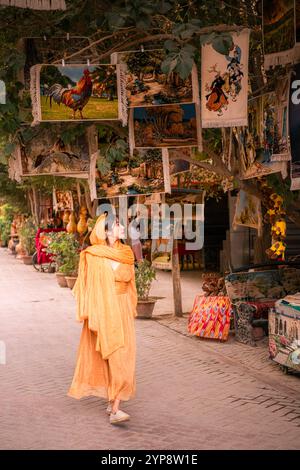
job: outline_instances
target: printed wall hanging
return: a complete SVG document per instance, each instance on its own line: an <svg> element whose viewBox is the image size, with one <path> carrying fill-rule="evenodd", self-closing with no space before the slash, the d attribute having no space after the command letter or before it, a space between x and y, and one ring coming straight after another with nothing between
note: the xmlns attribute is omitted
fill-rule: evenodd
<svg viewBox="0 0 300 470"><path fill-rule="evenodd" d="M160 68L165 58L165 51L161 50L148 50L146 51L135 51L119 53L117 60L126 66L125 76L126 84L125 83L127 102L129 108L138 107L173 104L199 102L199 94L197 70L196 66L193 67L192 72L186 79L181 79L177 73L164 74Z"/></svg>
<svg viewBox="0 0 300 470"><path fill-rule="evenodd" d="M56 212L61 211L68 210L73 211L74 209L74 204L73 200L72 191L65 191L54 189L53 192L53 208Z"/></svg>
<svg viewBox="0 0 300 470"><path fill-rule="evenodd" d="M249 127L245 127L233 128L233 135L237 142L240 164L240 175L242 179L256 178L273 173L281 172L284 179L287 175L287 161L272 161L272 153L273 145L271 128L268 113L264 112L263 103L263 99L252 101L249 107Z"/></svg>
<svg viewBox="0 0 300 470"><path fill-rule="evenodd" d="M300 141L299 137L300 133L300 89L299 85L300 81L300 64L296 64L293 69L291 77L290 85L289 106L289 131L290 135L291 157L291 190L300 190Z"/></svg>
<svg viewBox="0 0 300 470"><path fill-rule="evenodd" d="M239 33L235 32L231 33L233 41L233 46L228 55L224 55L216 51L211 44L206 44L202 46L201 75L201 116L203 128L245 126L248 124L247 116L248 84L248 66L249 44L249 30L245 29Z"/></svg>
<svg viewBox="0 0 300 470"><path fill-rule="evenodd" d="M66 10L66 5L65 0L0 0L0 5L6 6L10 6L22 8L28 8L36 10Z"/></svg>
<svg viewBox="0 0 300 470"><path fill-rule="evenodd" d="M174 148L168 149L169 157L169 172L171 176L174 175L181 173L186 172L190 170L191 165L189 161L192 157L192 155L193 149L189 147L186 148L184 147L180 148ZM185 156L187 159L186 161L184 158Z"/></svg>
<svg viewBox="0 0 300 470"><path fill-rule="evenodd" d="M295 55L295 16L296 6L298 2L293 0L263 0L263 32L264 54L264 61L265 69L278 65L285 65L294 61ZM300 10L298 6L296 10Z"/></svg>
<svg viewBox="0 0 300 470"><path fill-rule="evenodd" d="M199 119L195 104L177 104L172 105L145 107L140 107L130 110L129 127L129 131L130 149L132 154L134 148L190 147L202 145L199 139L200 134L198 125Z"/></svg>
<svg viewBox="0 0 300 470"><path fill-rule="evenodd" d="M262 221L261 204L260 199L256 197L249 194L242 190L240 190L237 199L235 213L233 223L233 227L239 225L252 228L257 229L260 235L262 228Z"/></svg>
<svg viewBox="0 0 300 470"><path fill-rule="evenodd" d="M141 151L134 160L129 155L121 161L116 162L114 166L104 173L100 173L96 181L97 199L123 196L135 196L144 194L161 193L165 192L166 188L165 175L168 177L166 165L163 165L163 159L161 150L152 149L147 151Z"/></svg>
<svg viewBox="0 0 300 470"><path fill-rule="evenodd" d="M32 110L34 120L32 125L42 122L69 121L108 121L121 119L121 106L118 100L119 77L119 67L114 65L101 64L89 65L76 65L36 65L31 68L31 88Z"/></svg>
<svg viewBox="0 0 300 470"><path fill-rule="evenodd" d="M24 145L18 145L16 149L16 153L21 171L21 176L25 177L32 176L51 175L69 177L88 178L90 170L90 160L88 140L85 134L76 138L73 144L66 144L58 134L50 134L48 130L44 129L37 134L33 139Z"/></svg>
<svg viewBox="0 0 300 470"><path fill-rule="evenodd" d="M266 134L269 138L270 144L270 149L271 161L288 161L291 159L289 143L288 122L288 108L289 86L289 78L285 78L280 80L274 93L267 94L263 97L264 107L264 117L265 115L264 125Z"/></svg>
<svg viewBox="0 0 300 470"><path fill-rule="evenodd" d="M158 235L164 235L158 238L152 235L151 250L151 256L152 266L157 269L172 270L173 245L174 241L174 224L169 224L171 223L165 221L168 219L166 219L159 222L157 227L154 227L154 231L155 229L159 230Z"/></svg>

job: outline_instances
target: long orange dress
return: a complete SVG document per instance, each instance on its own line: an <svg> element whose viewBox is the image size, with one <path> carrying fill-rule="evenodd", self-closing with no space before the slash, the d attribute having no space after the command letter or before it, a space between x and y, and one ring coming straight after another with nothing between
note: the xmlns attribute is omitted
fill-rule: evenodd
<svg viewBox="0 0 300 470"><path fill-rule="evenodd" d="M125 401L134 397L136 388L135 373L136 351L134 316L132 310L132 304L127 292L127 283L131 280L134 275L134 269L132 265L120 264L114 272L117 296L121 312L125 341L125 345L112 353L107 360L102 359L100 352L96 351L96 334L88 328L88 321L85 319L82 331L74 376L68 395L77 399L87 396L92 395L105 398L112 400L116 398Z"/></svg>
<svg viewBox="0 0 300 470"><path fill-rule="evenodd" d="M136 388L135 373L136 349L134 319L136 315L136 304L137 300L135 283L134 262L134 256L131 248L118 242L111 248L103 241L105 217L100 216L90 238L92 245L83 251L80 256L80 260L78 278L73 290L77 303L77 320L83 322L83 326L73 380L68 395L77 399L91 395L105 398L111 401L117 399L128 400L134 397ZM112 261L118 262L117 268L113 270Z"/></svg>

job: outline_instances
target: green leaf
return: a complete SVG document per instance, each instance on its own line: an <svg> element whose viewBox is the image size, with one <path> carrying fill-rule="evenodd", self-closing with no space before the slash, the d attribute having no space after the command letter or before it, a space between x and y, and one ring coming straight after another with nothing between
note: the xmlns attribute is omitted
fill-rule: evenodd
<svg viewBox="0 0 300 470"><path fill-rule="evenodd" d="M166 40L164 44L164 48L168 51L173 52L178 51L178 45L175 41L171 40Z"/></svg>
<svg viewBox="0 0 300 470"><path fill-rule="evenodd" d="M225 35L220 35L214 38L212 42L212 47L219 53L223 55L228 55L230 51L233 46L233 41L231 36L227 34Z"/></svg>

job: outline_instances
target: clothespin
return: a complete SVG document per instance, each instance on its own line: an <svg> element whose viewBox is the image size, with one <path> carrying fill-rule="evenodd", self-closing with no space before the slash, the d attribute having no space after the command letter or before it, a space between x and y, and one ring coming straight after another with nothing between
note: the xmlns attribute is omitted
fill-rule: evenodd
<svg viewBox="0 0 300 470"><path fill-rule="evenodd" d="M144 46L143 45L139 46L141 47L141 52L144 52Z"/></svg>
<svg viewBox="0 0 300 470"><path fill-rule="evenodd" d="M43 37L44 42L45 41L47 41L47 38L45 34Z"/></svg>
<svg viewBox="0 0 300 470"><path fill-rule="evenodd" d="M87 66L90 66L90 59L88 57L87 62Z"/></svg>
<svg viewBox="0 0 300 470"><path fill-rule="evenodd" d="M65 67L65 61L66 60L62 59L62 66Z"/></svg>
<svg viewBox="0 0 300 470"><path fill-rule="evenodd" d="M67 33L67 41L71 40L70 39L70 33Z"/></svg>

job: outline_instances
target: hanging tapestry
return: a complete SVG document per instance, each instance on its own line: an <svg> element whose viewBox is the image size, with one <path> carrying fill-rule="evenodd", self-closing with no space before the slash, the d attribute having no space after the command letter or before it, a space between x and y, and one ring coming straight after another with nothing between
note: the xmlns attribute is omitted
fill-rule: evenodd
<svg viewBox="0 0 300 470"><path fill-rule="evenodd" d="M192 157L192 148L188 147L187 148L183 147L182 148L178 148L168 149L169 157L169 171L170 175L174 175L185 172L190 170L191 165L189 161ZM186 161L184 158L185 156L187 159Z"/></svg>
<svg viewBox="0 0 300 470"><path fill-rule="evenodd" d="M172 147L187 147L200 145L198 139L199 135L198 128L198 118L195 104L182 104L180 105L170 105L135 108L130 111L130 143L131 151L134 147L139 148Z"/></svg>
<svg viewBox="0 0 300 470"><path fill-rule="evenodd" d="M276 87L275 92L265 95L265 101L264 106L266 118L270 121L265 124L266 129L269 126L271 141L270 154L271 152L271 161L289 161L291 158L289 145L288 124L288 108L289 86L289 78L287 77L280 80Z"/></svg>
<svg viewBox="0 0 300 470"><path fill-rule="evenodd" d="M170 173L169 154L169 153L167 148L163 148L162 151L162 160L164 179L164 189L165 193L171 193Z"/></svg>
<svg viewBox="0 0 300 470"><path fill-rule="evenodd" d="M242 190L240 190L237 199L234 218L233 221L233 226L240 225L247 227L253 228L257 229L260 234L262 226L262 221L261 204L260 199L254 196L249 194Z"/></svg>
<svg viewBox="0 0 300 470"><path fill-rule="evenodd" d="M184 103L199 102L199 95L197 69L194 65L192 72L186 79L182 79L175 71L168 74L162 72L161 67L166 55L165 51L161 50L149 50L147 51L135 51L118 54L118 60L122 63L126 65L126 91L128 107L136 107Z"/></svg>
<svg viewBox="0 0 300 470"><path fill-rule="evenodd" d="M113 165L109 166L106 170L99 172L99 176L96 180L96 184L97 198L110 198L122 196L131 196L143 194L161 193L165 192L166 185L164 169L169 170L163 163L161 149L142 150L137 157L133 159L128 155L121 161L115 161ZM101 156L100 158L105 158Z"/></svg>
<svg viewBox="0 0 300 470"><path fill-rule="evenodd" d="M66 5L65 0L0 0L0 5L6 6L10 6L22 8L28 8L36 10L66 10Z"/></svg>
<svg viewBox="0 0 300 470"><path fill-rule="evenodd" d="M174 242L174 225L167 220L169 219L165 219L157 221L156 226L152 224L152 231L151 236L152 240L151 245L151 256L152 266L157 269L172 270L173 240Z"/></svg>
<svg viewBox="0 0 300 470"><path fill-rule="evenodd" d="M53 189L53 208L56 212L61 211L68 210L73 211L74 209L74 204L73 200L72 191L65 191Z"/></svg>
<svg viewBox="0 0 300 470"><path fill-rule="evenodd" d="M224 55L216 51L211 44L206 44L202 46L201 73L201 115L203 128L242 126L247 126L248 76L249 34L249 30L244 30L239 33L232 33L233 45L228 55Z"/></svg>
<svg viewBox="0 0 300 470"><path fill-rule="evenodd" d="M300 190L300 138L299 140L300 131L300 64L296 64L293 69L291 77L290 91L289 106L289 132L290 136L291 156L291 190Z"/></svg>
<svg viewBox="0 0 300 470"><path fill-rule="evenodd" d="M206 297L201 295L197 295L194 302L193 309L189 317L188 330L191 334L201 337L226 341L228 337L230 326L230 319L233 314L230 299L225 296L212 296Z"/></svg>
<svg viewBox="0 0 300 470"><path fill-rule="evenodd" d="M108 121L121 119L121 107L118 100L118 66L97 64L93 65L76 65L36 65L31 68L31 95L34 121L33 125L43 121L47 122L60 121Z"/></svg>
<svg viewBox="0 0 300 470"><path fill-rule="evenodd" d="M242 179L258 178L268 174L281 172L284 179L287 175L287 163L284 161L272 161L269 147L268 138L269 138L267 122L267 113L264 120L263 115L262 100L257 100L249 105L249 127L233 128L233 133L237 142L239 155L240 171L240 175Z"/></svg>
<svg viewBox="0 0 300 470"><path fill-rule="evenodd" d="M295 35L295 30L294 26L295 18L294 0L263 0L263 32L264 54L264 64L266 71L270 66L283 65L293 62L294 57Z"/></svg>
<svg viewBox="0 0 300 470"><path fill-rule="evenodd" d="M59 133L53 134L46 129L39 130L36 135L29 142L24 145L18 145L17 150L17 157L19 162L23 177L32 176L50 175L59 176L84 178L88 178L90 170L90 160L88 140L85 134L78 136L72 144L65 143Z"/></svg>

